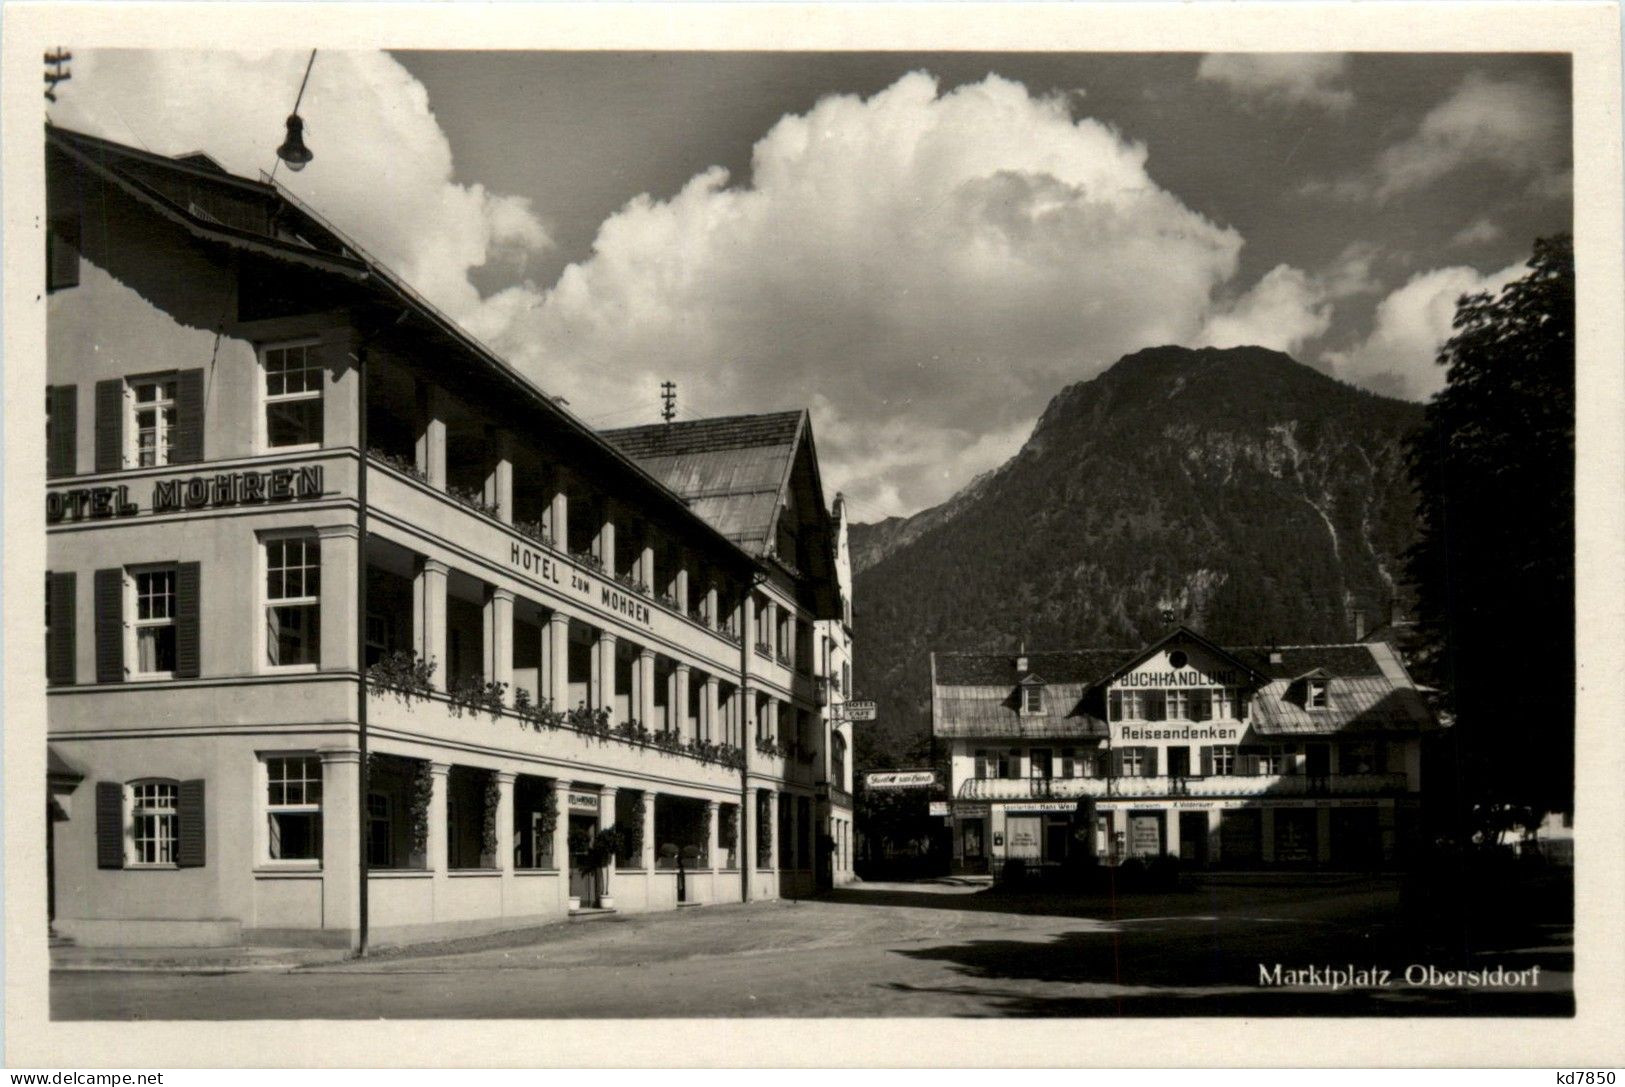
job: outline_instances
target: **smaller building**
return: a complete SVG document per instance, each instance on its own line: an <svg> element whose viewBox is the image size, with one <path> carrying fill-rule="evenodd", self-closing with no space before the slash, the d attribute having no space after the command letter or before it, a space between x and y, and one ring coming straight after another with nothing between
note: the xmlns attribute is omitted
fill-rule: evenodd
<svg viewBox="0 0 1625 1087"><path fill-rule="evenodd" d="M1375 868L1400 862L1419 837L1423 737L1439 727L1397 654L1388 643L1223 648L1182 626L1152 644L1134 649L932 654L932 728L950 752L950 823L956 872L996 872L1010 859L1041 868L1089 858L1108 864L1170 853L1193 866Z"/></svg>

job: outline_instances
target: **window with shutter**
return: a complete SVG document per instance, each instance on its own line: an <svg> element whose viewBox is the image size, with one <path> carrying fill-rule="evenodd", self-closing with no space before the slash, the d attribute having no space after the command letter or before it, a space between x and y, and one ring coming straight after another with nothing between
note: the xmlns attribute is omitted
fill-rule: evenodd
<svg viewBox="0 0 1625 1087"><path fill-rule="evenodd" d="M198 463L204 461L205 409L206 388L203 369L199 368L180 371L175 375L175 422L170 460L174 464Z"/></svg>
<svg viewBox="0 0 1625 1087"><path fill-rule="evenodd" d="M47 682L54 685L73 684L76 680L76 575L72 572L48 572L46 590Z"/></svg>
<svg viewBox="0 0 1625 1087"><path fill-rule="evenodd" d="M77 385L61 385L48 388L46 402L47 478L62 478L77 474Z"/></svg>
<svg viewBox="0 0 1625 1087"><path fill-rule="evenodd" d="M1154 777L1159 776L1159 750L1154 747L1146 747L1145 752L1145 776Z"/></svg>
<svg viewBox="0 0 1625 1087"><path fill-rule="evenodd" d="M205 800L204 781L199 779L181 782L178 787L177 820L179 838L176 863L181 867L201 867L205 865L206 851L205 814L204 804Z"/></svg>
<svg viewBox="0 0 1625 1087"><path fill-rule="evenodd" d="M174 462L173 452L178 417L176 376L172 374L129 379L127 400L129 415L124 431L129 437L130 447L124 451L123 463L137 467L165 466Z"/></svg>
<svg viewBox="0 0 1625 1087"><path fill-rule="evenodd" d="M124 681L124 571L118 567L96 570L94 577L94 596L96 651L96 679L98 683L119 682Z"/></svg>
<svg viewBox="0 0 1625 1087"><path fill-rule="evenodd" d="M124 467L124 383L119 378L97 381L95 388L95 411L94 470L99 473L118 471Z"/></svg>
<svg viewBox="0 0 1625 1087"><path fill-rule="evenodd" d="M174 673L177 678L197 678L200 674L200 593L201 585L200 564L196 562L178 564L175 568L176 580L175 662Z"/></svg>
<svg viewBox="0 0 1625 1087"><path fill-rule="evenodd" d="M97 867L107 869L118 869L124 867L124 786L118 782L98 782L96 788L96 843Z"/></svg>

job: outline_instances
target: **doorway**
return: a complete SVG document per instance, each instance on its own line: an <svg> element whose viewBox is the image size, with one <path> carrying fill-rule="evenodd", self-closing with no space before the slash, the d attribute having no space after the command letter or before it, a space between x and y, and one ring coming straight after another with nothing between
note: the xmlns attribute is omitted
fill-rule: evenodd
<svg viewBox="0 0 1625 1087"><path fill-rule="evenodd" d="M583 872L588 847L598 830L597 816L572 814L569 817L569 893L572 898L577 898L583 907L595 907L598 902L598 872Z"/></svg>
<svg viewBox="0 0 1625 1087"><path fill-rule="evenodd" d="M1179 812L1179 855L1182 862L1201 867L1207 867L1209 854L1208 827L1208 818L1206 812Z"/></svg>

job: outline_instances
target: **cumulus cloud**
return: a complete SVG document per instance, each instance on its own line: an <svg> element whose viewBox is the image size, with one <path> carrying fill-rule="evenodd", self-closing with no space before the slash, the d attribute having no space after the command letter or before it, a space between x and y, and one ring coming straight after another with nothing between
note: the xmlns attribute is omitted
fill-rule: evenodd
<svg viewBox="0 0 1625 1087"><path fill-rule="evenodd" d="M1323 360L1339 378L1384 394L1414 400L1425 400L1444 387L1446 369L1436 364L1437 352L1450 337L1457 303L1462 295L1480 292L1497 293L1503 286L1526 273L1525 265L1517 264L1486 275L1470 267L1455 266L1418 273L1378 303L1371 334L1348 350L1324 352Z"/></svg>
<svg viewBox="0 0 1625 1087"><path fill-rule="evenodd" d="M426 89L389 55L373 52L322 51L317 56L300 110L315 159L301 174L279 169L276 178L452 315L467 322L479 321L482 302L467 273L495 259L522 267L526 257L550 244L545 226L526 200L454 181L451 147L430 109ZM230 171L252 177L271 170L309 53L282 51L251 53L109 50L76 50L73 90L49 110L54 123L169 155L203 149Z"/></svg>
<svg viewBox="0 0 1625 1087"><path fill-rule="evenodd" d="M1469 166L1492 168L1523 183L1525 193L1536 199L1563 196L1570 188L1568 107L1561 93L1532 79L1516 77L1499 79L1472 72L1445 100L1426 113L1412 135L1382 151L1366 174L1319 187L1349 198L1368 198L1381 202L1425 187L1448 174Z"/></svg>
<svg viewBox="0 0 1625 1087"><path fill-rule="evenodd" d="M1197 79L1221 83L1248 101L1313 106L1340 113L1353 104L1354 96L1345 84L1347 57L1342 54L1264 54L1222 53L1205 55L1198 66Z"/></svg>
<svg viewBox="0 0 1625 1087"><path fill-rule="evenodd" d="M1330 325L1331 313L1327 288L1299 269L1280 264L1266 274L1255 286L1228 305L1215 310L1209 317L1200 339L1201 345L1219 347L1259 345L1290 353L1306 341L1324 334Z"/></svg>
<svg viewBox="0 0 1625 1087"><path fill-rule="evenodd" d="M1019 439L1056 390L1149 343L1192 342L1203 328L1213 292L1233 276L1242 239L1193 212L1147 176L1147 150L1093 119L1075 120L1062 98L1034 97L1023 86L995 76L942 94L932 76L915 72L871 97L826 97L804 115L784 117L754 146L750 184L736 184L719 168L700 174L669 200L637 197L601 226L591 258L568 268L539 309L517 298L498 343L524 355L587 416L616 422L630 395L649 399L662 377L677 380L686 410L698 414L812 403L827 483L884 512L907 512L945 497Z"/></svg>
<svg viewBox="0 0 1625 1087"><path fill-rule="evenodd" d="M1487 218L1480 218L1467 225L1453 235L1449 243L1456 247L1466 247L1498 241L1502 236L1502 229Z"/></svg>

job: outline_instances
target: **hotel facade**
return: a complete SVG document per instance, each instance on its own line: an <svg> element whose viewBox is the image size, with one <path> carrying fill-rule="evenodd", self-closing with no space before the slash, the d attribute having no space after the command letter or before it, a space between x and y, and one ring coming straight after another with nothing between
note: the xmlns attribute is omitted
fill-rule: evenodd
<svg viewBox="0 0 1625 1087"><path fill-rule="evenodd" d="M995 874L1018 858L1028 870L1086 859L1106 865L1170 854L1197 867L1379 868L1400 862L1418 839L1423 739L1438 726L1394 649L1384 642L1310 646L1224 648L1183 627L1142 648L1003 654L933 653L933 733L950 751L950 799L936 808L950 823L955 871Z"/></svg>
<svg viewBox="0 0 1625 1087"><path fill-rule="evenodd" d="M50 904L55 932L86 944L315 943L344 946L516 927L594 909L633 911L804 895L852 877L851 736L839 708L851 688L850 580L843 503L826 506L809 419L802 410L596 432L417 296L407 285L276 184L230 175L202 153L171 158L48 127L47 647Z"/></svg>

